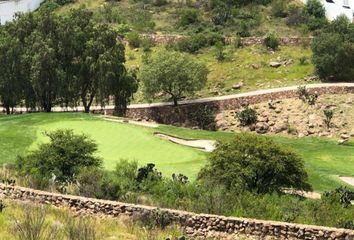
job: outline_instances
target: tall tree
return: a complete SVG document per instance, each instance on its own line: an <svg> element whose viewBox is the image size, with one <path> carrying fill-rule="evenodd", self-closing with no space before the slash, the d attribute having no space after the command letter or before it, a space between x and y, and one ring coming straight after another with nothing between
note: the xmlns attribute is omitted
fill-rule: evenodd
<svg viewBox="0 0 354 240"><path fill-rule="evenodd" d="M18 39L11 37L7 32L6 34L4 30L0 39L0 98L4 108L6 109L6 113L9 114L11 113L11 109L15 107L21 100L22 94L22 82L21 69L20 71L21 66L22 46Z"/></svg>
<svg viewBox="0 0 354 240"><path fill-rule="evenodd" d="M147 63L141 68L141 78L144 84L144 91L146 96L150 99L154 97L156 93L162 92L171 96L175 106L177 106L179 100L186 94L192 94L196 91L201 89L206 83L207 79L208 70L205 65L191 59L188 55L177 52L165 51L161 51L147 61Z"/></svg>
<svg viewBox="0 0 354 240"><path fill-rule="evenodd" d="M31 82L38 101L42 109L47 112L50 112L52 108L55 104L59 93L63 84L60 82L63 77L63 73L58 56L58 28L59 22L58 17L51 12L45 12L38 17L38 25L35 31L31 35L29 43L31 44L31 48L29 50L32 57L31 60Z"/></svg>

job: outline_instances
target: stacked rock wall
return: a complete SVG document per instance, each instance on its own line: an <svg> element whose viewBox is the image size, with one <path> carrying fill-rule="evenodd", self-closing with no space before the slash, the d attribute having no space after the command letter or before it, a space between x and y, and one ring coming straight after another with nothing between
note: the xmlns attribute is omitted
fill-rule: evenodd
<svg viewBox="0 0 354 240"><path fill-rule="evenodd" d="M158 209L154 207L139 205L128 204L119 202L102 200L75 196L58 194L19 187L0 184L0 196L5 198L28 201L56 206L57 207L66 207L76 212L87 214L105 215L115 217L122 215L133 217L149 214L152 215L157 211L171 222L180 225L185 230L188 235L201 238L210 237L225 238L238 235L247 235L251 237L265 239L263 238L273 237L277 239L321 239L344 240L354 240L354 230L349 230L307 225L294 224L281 222L265 221L250 219L220 216L216 215L198 214L189 212L166 209Z"/></svg>
<svg viewBox="0 0 354 240"><path fill-rule="evenodd" d="M187 38L188 36L181 35L165 34L144 34L143 37L150 38L154 43L159 44L175 43L180 40L183 39ZM281 37L279 40L281 45L292 46L298 46L304 43L309 43L312 41L312 37L308 38L299 37L293 36L295 37ZM244 37L246 38L241 38L241 42L243 46L250 46L254 45L263 44L264 40L264 37ZM225 39L228 44L232 44L236 41L234 37L226 37Z"/></svg>
<svg viewBox="0 0 354 240"><path fill-rule="evenodd" d="M225 110L230 110L237 109L248 104L255 104L271 100L276 100L297 97L297 86L289 87L277 89L273 89L262 91L258 91L247 93L218 97L207 98L180 102L179 106L175 107L170 103L156 104L131 105L127 110L126 117L139 120L140 119L153 120L160 123L169 124L183 124L188 125L189 122L192 115L199 107L207 105L214 109L217 112ZM343 84L316 84L308 85L307 88L308 93L316 93L320 95L325 94L337 94L354 93L354 83L345 83ZM113 109L107 109L106 114L113 114Z"/></svg>

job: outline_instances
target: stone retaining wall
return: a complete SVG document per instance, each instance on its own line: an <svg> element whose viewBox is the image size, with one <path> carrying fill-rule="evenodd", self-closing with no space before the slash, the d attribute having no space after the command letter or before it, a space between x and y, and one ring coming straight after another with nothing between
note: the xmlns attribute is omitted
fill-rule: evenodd
<svg viewBox="0 0 354 240"><path fill-rule="evenodd" d="M60 207L67 207L77 213L104 215L115 217L123 215L133 217L147 215L151 215L157 211L172 222L178 224L183 227L188 235L201 238L210 237L220 237L224 238L235 235L246 235L260 239L271 237L278 239L321 239L344 240L354 240L354 231L350 230L316 226L295 224L281 222L265 221L250 219L220 216L216 215L198 214L189 212L166 209L159 209L147 206L129 204L118 202L94 199L75 196L58 194L19 187L0 184L0 196L5 198L28 201Z"/></svg>
<svg viewBox="0 0 354 240"><path fill-rule="evenodd" d="M181 35L165 34L143 34L143 37L146 37L152 39L154 43L159 44L175 43L180 40L183 39L187 38L188 36ZM292 46L296 46L300 45L304 43L311 43L311 42L313 38L312 37L308 38L299 37L293 36L295 37L282 37L279 39L281 45ZM241 41L242 45L246 46L250 46L254 45L263 44L264 40L264 37L244 37L246 38L241 38ZM226 37L225 39L228 44L232 44L236 41L234 37Z"/></svg>
<svg viewBox="0 0 354 240"><path fill-rule="evenodd" d="M159 123L181 125L189 125L190 120L192 113L194 113L197 108L207 105L214 109L217 112L225 110L232 110L237 109L248 104L255 104L271 100L276 100L288 98L297 97L297 86L283 88L266 90L265 90L219 97L215 97L185 101L181 101L178 107L172 106L172 103L148 104L141 104L129 106L126 117L138 120L142 119L153 120ZM307 85L307 89L309 93L326 94L335 94L354 93L354 83L344 83L342 84L315 84ZM113 109L107 109L106 114L113 114Z"/></svg>

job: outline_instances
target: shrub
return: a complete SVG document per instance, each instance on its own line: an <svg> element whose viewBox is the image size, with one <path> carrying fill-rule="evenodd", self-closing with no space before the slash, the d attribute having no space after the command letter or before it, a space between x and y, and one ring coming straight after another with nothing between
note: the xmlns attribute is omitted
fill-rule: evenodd
<svg viewBox="0 0 354 240"><path fill-rule="evenodd" d="M234 188L242 190L255 191L262 194L274 192L281 192L284 187L306 190L312 189L307 182L308 177L304 167L303 161L296 153L282 145L276 143L270 139L251 134L239 134L230 141L221 142L210 156L208 160L208 165L201 170L198 177L200 179L207 179L213 181L218 184L224 185L228 189Z"/></svg>
<svg viewBox="0 0 354 240"><path fill-rule="evenodd" d="M316 18L325 18L325 9L323 4L318 0L308 0L305 5L305 11L307 14Z"/></svg>
<svg viewBox="0 0 354 240"><path fill-rule="evenodd" d="M3 211L6 207L6 206L3 201L4 200L0 200L0 213L4 212Z"/></svg>
<svg viewBox="0 0 354 240"><path fill-rule="evenodd" d="M46 209L42 206L37 206L33 207L27 204L20 207L21 211L19 216L14 216L15 224L14 223L13 235L20 240L56 240L60 230L53 226L50 226L46 221L46 215L47 217Z"/></svg>
<svg viewBox="0 0 354 240"><path fill-rule="evenodd" d="M216 59L220 62L224 61L225 60L224 45L220 42L216 44L215 47L215 53Z"/></svg>
<svg viewBox="0 0 354 240"><path fill-rule="evenodd" d="M80 217L76 218L72 216L68 216L66 220L65 228L64 229L68 240L96 240L100 239L96 230L97 229L94 220L88 217Z"/></svg>
<svg viewBox="0 0 354 240"><path fill-rule="evenodd" d="M223 44L225 43L225 40L223 36L218 33L210 32L205 33L204 31L204 33L200 33L189 36L191 37L184 38L178 41L175 46L176 50L183 52L194 53L196 53L199 49L210 46L213 46L220 42Z"/></svg>
<svg viewBox="0 0 354 240"><path fill-rule="evenodd" d="M150 52L152 47L156 46L155 45L155 43L153 39L149 37L144 37L141 41L141 45L142 47L144 52Z"/></svg>
<svg viewBox="0 0 354 240"><path fill-rule="evenodd" d="M297 91L298 98L302 100L302 101L306 101L307 95L308 97L308 93L306 87L307 86L298 86Z"/></svg>
<svg viewBox="0 0 354 240"><path fill-rule="evenodd" d="M316 71L320 78L332 81L353 81L354 77L354 37L353 39L354 32L353 28L354 24L349 21L345 16L339 16L336 20L332 21L329 26L324 29L318 34L315 37L312 44L313 57L312 59L316 69Z"/></svg>
<svg viewBox="0 0 354 240"><path fill-rule="evenodd" d="M54 179L55 182L62 184L75 181L77 176L84 168L97 167L101 166L102 162L98 157L94 156L94 154L97 150L97 145L95 142L85 135L77 135L71 130L58 130L44 134L49 138L50 142L48 143L41 144L38 149L32 152L28 156L18 158L16 164L21 175L31 175L41 183L42 187L48 184L50 179Z"/></svg>
<svg viewBox="0 0 354 240"><path fill-rule="evenodd" d="M121 36L125 36L129 31L130 33L130 29L129 25L125 24L119 24L115 29L118 35Z"/></svg>
<svg viewBox="0 0 354 240"><path fill-rule="evenodd" d="M191 115L191 119L193 123L197 125L200 129L204 129L215 130L215 121L214 110L210 107L207 105L197 108Z"/></svg>
<svg viewBox="0 0 354 240"><path fill-rule="evenodd" d="M199 12L197 9L187 8L181 11L180 19L179 20L178 25L183 27L197 23L199 20Z"/></svg>
<svg viewBox="0 0 354 240"><path fill-rule="evenodd" d="M272 15L276 17L280 17L282 18L287 16L287 1L279 0L273 0L272 3Z"/></svg>
<svg viewBox="0 0 354 240"><path fill-rule="evenodd" d="M265 39L264 38L264 43L266 47L271 49L273 50L277 50L279 46L279 40L278 36L274 33L268 33Z"/></svg>
<svg viewBox="0 0 354 240"><path fill-rule="evenodd" d="M238 48L242 47L242 40L240 36L236 36L234 41L234 45L237 49Z"/></svg>
<svg viewBox="0 0 354 240"><path fill-rule="evenodd" d="M333 110L329 109L325 109L324 112L324 122L328 129L329 127L330 129L332 119L334 114Z"/></svg>
<svg viewBox="0 0 354 240"><path fill-rule="evenodd" d="M128 42L130 47L135 48L139 48L141 44L141 40L140 35L136 32L128 32L130 33L126 34L126 38Z"/></svg>
<svg viewBox="0 0 354 240"><path fill-rule="evenodd" d="M350 190L346 187L340 187L332 191L326 192L322 195L322 200L333 204L337 203L341 204L344 208L349 208L347 207L351 206L351 201L354 200L354 192Z"/></svg>
<svg viewBox="0 0 354 240"><path fill-rule="evenodd" d="M256 110L253 109L248 106L247 105L244 109L239 112L236 116L240 122L242 126L248 126L256 123L257 121L257 114Z"/></svg>
<svg viewBox="0 0 354 240"><path fill-rule="evenodd" d="M307 65L308 63L308 57L304 56L303 56L299 58L299 61L300 65Z"/></svg>

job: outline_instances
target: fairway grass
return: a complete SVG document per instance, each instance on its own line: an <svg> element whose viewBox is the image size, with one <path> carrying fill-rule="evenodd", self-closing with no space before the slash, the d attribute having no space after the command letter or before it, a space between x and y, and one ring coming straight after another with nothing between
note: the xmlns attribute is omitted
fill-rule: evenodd
<svg viewBox="0 0 354 240"><path fill-rule="evenodd" d="M43 132L62 128L72 129L77 133L84 133L94 139L98 145L98 154L104 161L104 168L109 169L114 169L116 163L121 159L135 160L141 165L148 163L154 163L164 176L169 177L173 173L182 173L194 180L200 168L206 164L207 153L184 146L178 145L156 137L152 134L156 131L186 138L224 140L231 139L237 135L229 132L215 132L194 130L163 125L157 128L150 128L122 123L106 121L94 115L79 113L38 113L0 117L0 163L9 163L14 162L17 156L25 154L30 150L36 149L38 144L48 141ZM333 140L313 138L304 138L300 139L271 136L275 141L290 147L303 157L306 169L309 174L309 179L315 190L321 192L332 189L340 185L345 185L337 176L354 176L354 146L339 145Z"/></svg>

